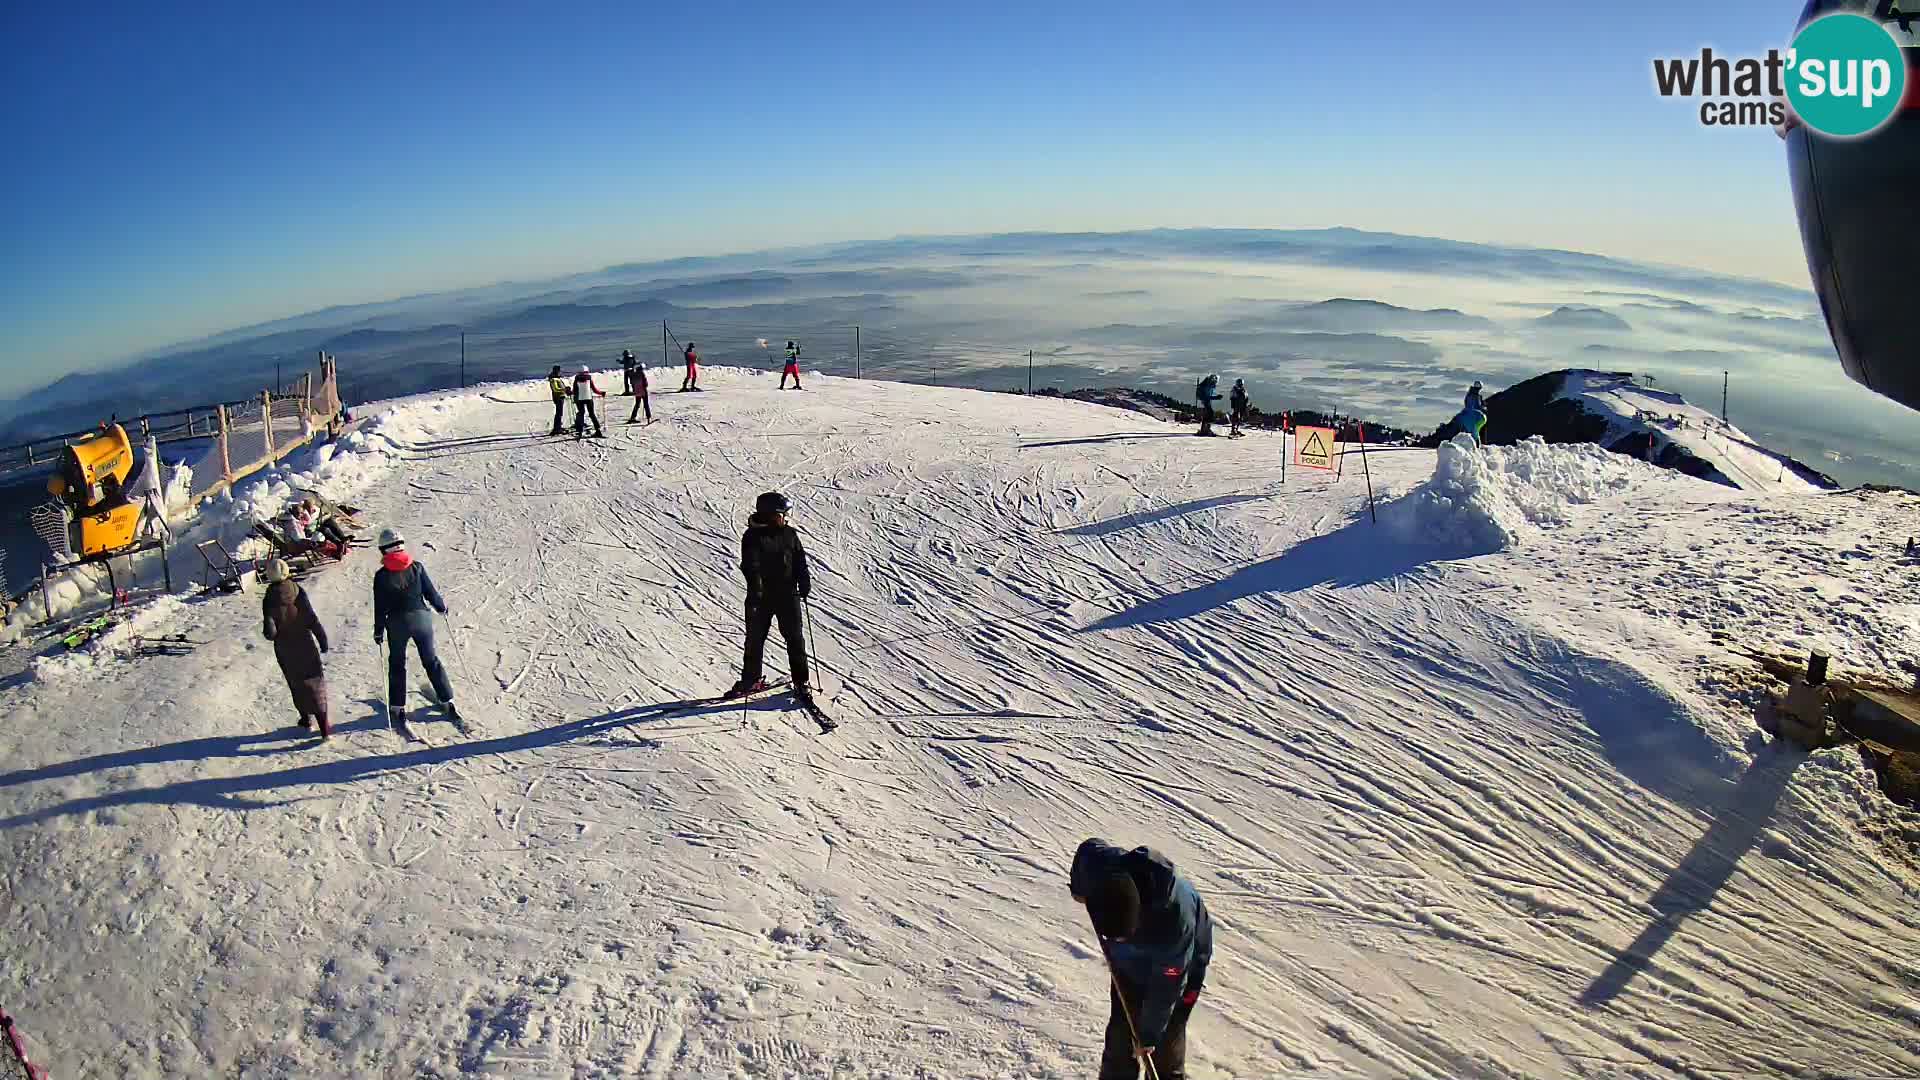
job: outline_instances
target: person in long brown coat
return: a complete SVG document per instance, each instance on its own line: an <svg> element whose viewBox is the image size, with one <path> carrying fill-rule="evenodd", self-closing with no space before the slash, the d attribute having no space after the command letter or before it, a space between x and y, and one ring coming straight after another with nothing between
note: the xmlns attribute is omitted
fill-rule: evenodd
<svg viewBox="0 0 1920 1080"><path fill-rule="evenodd" d="M330 650L326 631L317 617L304 590L292 580L285 560L275 560L267 569L268 586L263 600L264 636L274 642L275 654L299 715L298 726L304 730L316 725L321 739L330 738L328 696L321 655Z"/></svg>

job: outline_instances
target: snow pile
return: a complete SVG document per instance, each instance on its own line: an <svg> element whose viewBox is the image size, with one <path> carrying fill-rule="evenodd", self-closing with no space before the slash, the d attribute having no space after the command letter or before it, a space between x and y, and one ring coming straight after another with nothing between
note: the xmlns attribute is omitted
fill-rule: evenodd
<svg viewBox="0 0 1920 1080"><path fill-rule="evenodd" d="M1439 447L1433 477L1384 509L1381 515L1406 541L1435 544L1478 552L1501 551L1520 545L1531 532L1566 524L1569 506L1592 503L1621 491L1638 478L1645 478L1649 468L1591 444L1549 444L1536 436L1511 447L1479 447L1470 436L1461 433Z"/></svg>
<svg viewBox="0 0 1920 1080"><path fill-rule="evenodd" d="M123 661L137 648L142 639L154 636L184 611L185 603L171 595L160 597L139 607L132 616L123 620L76 649L55 655L33 657L30 669L36 681L47 682L102 674L105 667Z"/></svg>

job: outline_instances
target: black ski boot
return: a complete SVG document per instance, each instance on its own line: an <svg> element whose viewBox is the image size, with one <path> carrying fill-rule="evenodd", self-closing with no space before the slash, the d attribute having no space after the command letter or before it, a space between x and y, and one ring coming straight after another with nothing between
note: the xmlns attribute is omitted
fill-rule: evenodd
<svg viewBox="0 0 1920 1080"><path fill-rule="evenodd" d="M763 678L750 682L744 679L740 680L722 696L722 700L732 700L746 697L752 694L766 690L768 685L766 680Z"/></svg>

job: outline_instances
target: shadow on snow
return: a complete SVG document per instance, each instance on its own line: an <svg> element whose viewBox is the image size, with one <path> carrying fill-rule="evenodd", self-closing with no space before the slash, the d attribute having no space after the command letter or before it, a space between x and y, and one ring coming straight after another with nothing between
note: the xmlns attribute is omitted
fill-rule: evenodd
<svg viewBox="0 0 1920 1080"><path fill-rule="evenodd" d="M1278 555L1238 568L1217 581L1146 601L1107 616L1083 629L1082 633L1169 623L1191 618L1255 595L1296 593L1319 586L1358 587L1409 575L1427 566L1486 553L1399 542L1391 538L1388 525L1374 525L1364 516L1331 533L1298 543Z"/></svg>
<svg viewBox="0 0 1920 1080"><path fill-rule="evenodd" d="M715 703L703 698L643 706L564 723L518 734L296 766L269 772L183 780L153 787L126 789L77 798L0 820L0 830L101 810L134 805L194 804L216 809L248 810L269 808L301 801L305 797L249 798L254 795L307 785L340 785L427 765L546 748L631 725L670 719L680 720L736 710L769 711L783 707L777 699ZM276 746L268 744L306 736L294 728L264 734L205 738L92 757L46 767L0 775L0 787L74 776L101 770L218 757L258 757L315 746L311 741ZM377 713L335 729L336 734L349 730L385 730L385 719Z"/></svg>
<svg viewBox="0 0 1920 1080"><path fill-rule="evenodd" d="M1622 993L1634 977L1648 970L1660 950L1673 937L1687 917L1707 909L1732 876L1739 861L1764 830L1799 764L1807 759L1805 754L1774 746L1759 754L1717 808L1711 826L1696 842L1647 903L1657 913L1651 922L1579 996L1581 1005L1602 1006Z"/></svg>
<svg viewBox="0 0 1920 1080"><path fill-rule="evenodd" d="M1102 536L1220 507L1269 498L1284 493L1278 489L1256 493L1218 496L1192 500L1158 509L1134 512L1099 521L1060 530L1060 534L1075 536Z"/></svg>

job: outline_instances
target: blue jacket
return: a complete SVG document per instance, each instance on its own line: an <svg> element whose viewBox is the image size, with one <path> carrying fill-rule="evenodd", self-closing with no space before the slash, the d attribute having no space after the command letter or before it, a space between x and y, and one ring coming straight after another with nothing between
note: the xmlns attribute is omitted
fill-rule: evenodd
<svg viewBox="0 0 1920 1080"><path fill-rule="evenodd" d="M1132 1008L1141 1046L1159 1046L1176 1005L1184 994L1200 992L1212 957L1213 937L1210 917L1197 891L1164 856L1144 846L1127 851L1096 837L1083 842L1076 853L1070 875L1071 892L1077 897L1086 896L1093 880L1118 872L1132 876L1141 898L1140 931L1125 941L1102 940L1107 956Z"/></svg>
<svg viewBox="0 0 1920 1080"><path fill-rule="evenodd" d="M374 601L374 623L376 636L383 635L391 620L416 613L425 613L429 606L445 615L448 607L435 588L424 566L416 561L405 570L394 572L383 567L376 572L373 585Z"/></svg>

